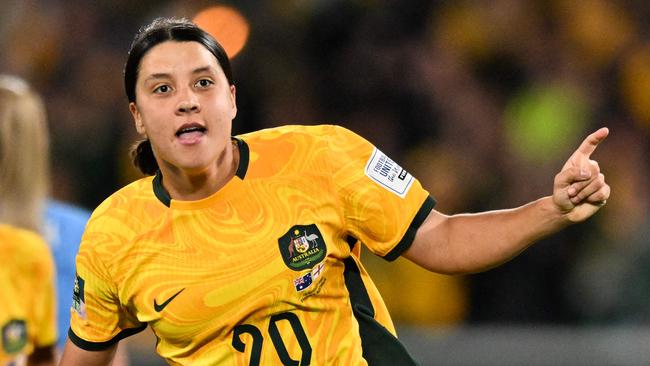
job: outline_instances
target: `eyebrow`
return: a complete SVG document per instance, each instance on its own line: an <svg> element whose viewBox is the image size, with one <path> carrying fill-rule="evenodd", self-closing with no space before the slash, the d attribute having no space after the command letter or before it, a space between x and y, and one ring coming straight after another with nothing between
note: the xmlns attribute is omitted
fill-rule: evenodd
<svg viewBox="0 0 650 366"><path fill-rule="evenodd" d="M150 75L143 81L145 82L153 80L162 79L170 79L172 78L171 74L167 73L154 73ZM194 69L191 73L194 74L198 74L206 72L212 72L213 68L209 66L205 66Z"/></svg>

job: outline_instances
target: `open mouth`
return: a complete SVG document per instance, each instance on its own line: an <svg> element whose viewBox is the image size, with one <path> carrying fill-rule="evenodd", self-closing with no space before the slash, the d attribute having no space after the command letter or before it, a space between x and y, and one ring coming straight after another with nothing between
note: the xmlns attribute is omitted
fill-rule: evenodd
<svg viewBox="0 0 650 366"><path fill-rule="evenodd" d="M207 130L205 127L198 124L187 124L182 126L176 131L175 136L180 137L186 134L198 133L203 134Z"/></svg>

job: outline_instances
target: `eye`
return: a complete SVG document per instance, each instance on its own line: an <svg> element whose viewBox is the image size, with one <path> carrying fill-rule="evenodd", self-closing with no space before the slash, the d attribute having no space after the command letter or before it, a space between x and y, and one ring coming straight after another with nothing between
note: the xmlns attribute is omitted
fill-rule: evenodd
<svg viewBox="0 0 650 366"><path fill-rule="evenodd" d="M212 81L208 79L201 79L196 82L195 86L201 88L206 88L214 84L213 81Z"/></svg>
<svg viewBox="0 0 650 366"><path fill-rule="evenodd" d="M163 94L167 93L171 90L169 86L164 84L157 87L153 90L154 93Z"/></svg>

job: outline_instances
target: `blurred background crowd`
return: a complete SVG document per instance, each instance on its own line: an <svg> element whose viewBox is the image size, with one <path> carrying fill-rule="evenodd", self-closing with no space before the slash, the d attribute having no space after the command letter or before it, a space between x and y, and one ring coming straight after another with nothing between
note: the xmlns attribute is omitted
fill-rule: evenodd
<svg viewBox="0 0 650 366"><path fill-rule="evenodd" d="M487 324L537 325L650 324L650 187L650 21L650 3L640 0L501 0L479 1L379 0L159 1L4 0L0 6L0 72L24 76L44 97L48 109L52 141L54 197L92 209L115 190L140 176L131 166L128 150L136 138L123 89L122 69L131 40L140 26L159 16L193 17L211 6L213 13L203 13L202 26L211 27L232 55L239 111L234 123L235 134L286 124L340 124L360 133L421 180L438 202L437 209L448 214L513 207L551 193L553 178L583 138L598 127L609 126L611 134L594 155L613 190L608 204L592 219L542 241L506 265L475 276L453 277L430 274L401 259L389 264L368 254L362 257L399 326L447 327Z"/></svg>

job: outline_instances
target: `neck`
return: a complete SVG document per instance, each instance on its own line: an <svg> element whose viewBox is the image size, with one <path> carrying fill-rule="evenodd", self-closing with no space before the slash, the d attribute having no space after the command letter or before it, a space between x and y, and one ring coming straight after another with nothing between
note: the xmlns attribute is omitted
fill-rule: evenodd
<svg viewBox="0 0 650 366"><path fill-rule="evenodd" d="M172 199L184 201L190 201L203 199L208 197L215 193L227 184L235 176L239 162L239 150L235 141L227 148L226 148L213 165L197 171L189 171L170 166L164 167L160 166L163 177L163 186L167 191Z"/></svg>

